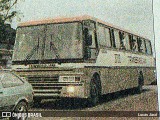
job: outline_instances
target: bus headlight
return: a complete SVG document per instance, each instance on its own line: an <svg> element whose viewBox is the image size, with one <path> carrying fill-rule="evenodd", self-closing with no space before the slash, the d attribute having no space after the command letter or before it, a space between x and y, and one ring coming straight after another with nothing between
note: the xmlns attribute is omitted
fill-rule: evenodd
<svg viewBox="0 0 160 120"><path fill-rule="evenodd" d="M74 93L75 89L74 86L68 86L67 88L67 92L70 93Z"/></svg>
<svg viewBox="0 0 160 120"><path fill-rule="evenodd" d="M74 76L60 76L59 78L59 82L79 82L80 81L80 77Z"/></svg>

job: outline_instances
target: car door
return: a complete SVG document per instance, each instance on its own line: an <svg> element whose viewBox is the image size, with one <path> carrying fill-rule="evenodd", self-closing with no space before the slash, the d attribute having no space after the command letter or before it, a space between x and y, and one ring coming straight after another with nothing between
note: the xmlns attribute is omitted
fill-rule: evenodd
<svg viewBox="0 0 160 120"><path fill-rule="evenodd" d="M2 85L2 80L4 76L4 72L0 72L0 110L5 110L6 99L4 93L4 89Z"/></svg>
<svg viewBox="0 0 160 120"><path fill-rule="evenodd" d="M18 100L22 95L22 93L21 93L23 90L23 83L24 85L23 81L19 80L19 78L15 76L11 73L9 72L5 72L3 77L2 78L1 82L2 82L3 89L3 93L2 97L3 101L2 102L2 106L6 109L4 110L9 110L9 111L13 109L14 106Z"/></svg>
<svg viewBox="0 0 160 120"><path fill-rule="evenodd" d="M3 98L4 100L3 89L1 81L1 76L0 78L0 110L4 110L2 109L3 103L2 102L4 101Z"/></svg>

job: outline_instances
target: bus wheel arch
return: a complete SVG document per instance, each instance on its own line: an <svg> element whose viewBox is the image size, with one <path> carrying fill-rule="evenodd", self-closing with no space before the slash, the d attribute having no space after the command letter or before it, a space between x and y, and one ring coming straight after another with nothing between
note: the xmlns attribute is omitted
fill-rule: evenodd
<svg viewBox="0 0 160 120"><path fill-rule="evenodd" d="M101 81L100 74L96 72L96 73L93 74L93 77L97 78L95 79L99 87L99 94L100 96L102 92L102 88Z"/></svg>

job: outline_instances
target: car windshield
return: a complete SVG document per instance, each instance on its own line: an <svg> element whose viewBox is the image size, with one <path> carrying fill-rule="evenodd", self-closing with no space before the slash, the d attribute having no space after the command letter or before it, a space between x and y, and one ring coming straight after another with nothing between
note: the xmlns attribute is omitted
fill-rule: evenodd
<svg viewBox="0 0 160 120"><path fill-rule="evenodd" d="M82 24L78 22L73 22L75 23L52 24L35 26L23 27L19 27L17 30L16 42L15 43L13 57L13 61L37 60L41 60L60 59L65 59L82 58L82 32Z"/></svg>

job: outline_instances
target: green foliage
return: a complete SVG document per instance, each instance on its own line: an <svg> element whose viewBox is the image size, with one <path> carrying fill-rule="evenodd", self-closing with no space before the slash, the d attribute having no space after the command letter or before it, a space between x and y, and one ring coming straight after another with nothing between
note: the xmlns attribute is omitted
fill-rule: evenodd
<svg viewBox="0 0 160 120"><path fill-rule="evenodd" d="M20 1L22 0L0 0L0 43L6 43L10 44L12 39L12 43L15 41L13 41L15 37L15 30L12 29L9 24L6 23L11 23L13 18L19 14L15 9L16 4Z"/></svg>
<svg viewBox="0 0 160 120"><path fill-rule="evenodd" d="M0 23L3 24L6 22L11 22L13 18L17 15L18 12L13 9L18 2L20 0L0 0Z"/></svg>

